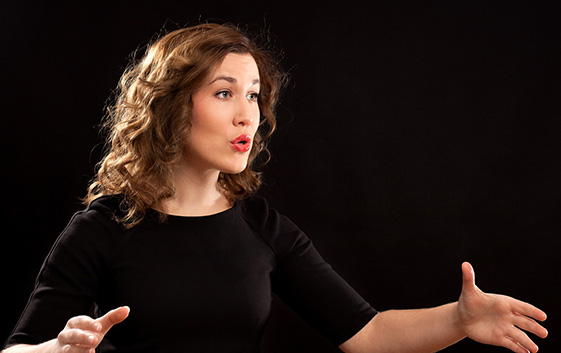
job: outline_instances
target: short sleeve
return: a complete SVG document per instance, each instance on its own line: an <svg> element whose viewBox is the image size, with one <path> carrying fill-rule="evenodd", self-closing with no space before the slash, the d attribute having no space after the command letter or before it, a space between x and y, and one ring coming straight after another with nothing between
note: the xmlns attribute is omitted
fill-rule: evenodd
<svg viewBox="0 0 561 353"><path fill-rule="evenodd" d="M249 221L254 223L257 230L274 251L277 259L277 266L273 275L272 283L274 292L300 316L315 329L336 345L343 343L359 331L373 318L377 311L356 292L321 256L313 245L312 241L289 219L268 206L266 200L260 197L255 197L250 200L246 211Z"/></svg>
<svg viewBox="0 0 561 353"><path fill-rule="evenodd" d="M6 345L25 344L38 344L55 338L71 317L88 314L91 310L95 301L99 282L103 272L106 268L115 244L110 235L115 230L110 225L110 220L105 216L94 210L87 210L76 213L58 238L44 261L36 280L34 289L23 312Z"/></svg>

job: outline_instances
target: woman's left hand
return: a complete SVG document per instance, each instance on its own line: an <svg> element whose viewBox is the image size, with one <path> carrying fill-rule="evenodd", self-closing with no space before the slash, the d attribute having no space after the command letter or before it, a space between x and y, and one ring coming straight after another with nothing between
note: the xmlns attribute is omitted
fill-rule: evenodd
<svg viewBox="0 0 561 353"><path fill-rule="evenodd" d="M507 296L484 293L475 285L475 276L472 266L465 261L462 265L463 279L462 291L458 305L460 323L466 335L472 339L481 343L502 346L518 353L537 352L538 347L528 336L524 331L530 332L542 338L546 338L548 331L534 320L545 321L546 313L532 305Z"/></svg>

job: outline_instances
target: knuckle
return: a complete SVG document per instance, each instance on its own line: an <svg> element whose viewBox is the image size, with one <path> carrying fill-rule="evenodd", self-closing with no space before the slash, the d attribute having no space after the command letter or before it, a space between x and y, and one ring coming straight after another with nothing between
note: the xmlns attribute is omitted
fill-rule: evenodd
<svg viewBox="0 0 561 353"><path fill-rule="evenodd" d="M58 337L59 341L60 341L66 344L82 344L86 343L88 339L86 334L83 330L79 329L66 329L61 332Z"/></svg>
<svg viewBox="0 0 561 353"><path fill-rule="evenodd" d="M80 316L76 316L69 319L66 326L73 327L78 326L82 319Z"/></svg>
<svg viewBox="0 0 561 353"><path fill-rule="evenodd" d="M60 343L65 344L68 342L71 335L70 331L72 330L68 329L64 329L58 334L57 338Z"/></svg>
<svg viewBox="0 0 561 353"><path fill-rule="evenodd" d="M94 320L89 317L84 315L79 315L81 316L76 316L72 318L68 321L68 325L71 327L80 327L93 321Z"/></svg>

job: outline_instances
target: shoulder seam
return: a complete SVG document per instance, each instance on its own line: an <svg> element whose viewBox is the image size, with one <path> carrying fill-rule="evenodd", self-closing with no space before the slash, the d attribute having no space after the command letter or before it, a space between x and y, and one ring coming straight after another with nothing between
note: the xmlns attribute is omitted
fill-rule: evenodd
<svg viewBox="0 0 561 353"><path fill-rule="evenodd" d="M279 260L279 257L277 253L273 247L267 239L263 236L262 232L258 230L254 224L248 217L246 213L242 208L244 207L240 207L240 211L241 215L245 221L250 227L256 235L260 237L267 245L267 246L272 252L274 254L275 260L278 264Z"/></svg>

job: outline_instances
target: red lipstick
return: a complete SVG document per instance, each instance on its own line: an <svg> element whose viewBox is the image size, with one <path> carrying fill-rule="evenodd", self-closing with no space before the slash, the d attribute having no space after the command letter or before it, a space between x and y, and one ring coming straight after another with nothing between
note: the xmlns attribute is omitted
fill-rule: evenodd
<svg viewBox="0 0 561 353"><path fill-rule="evenodd" d="M232 146L233 149L238 152L247 152L250 150L251 146L251 136L247 134L242 134L230 142Z"/></svg>

